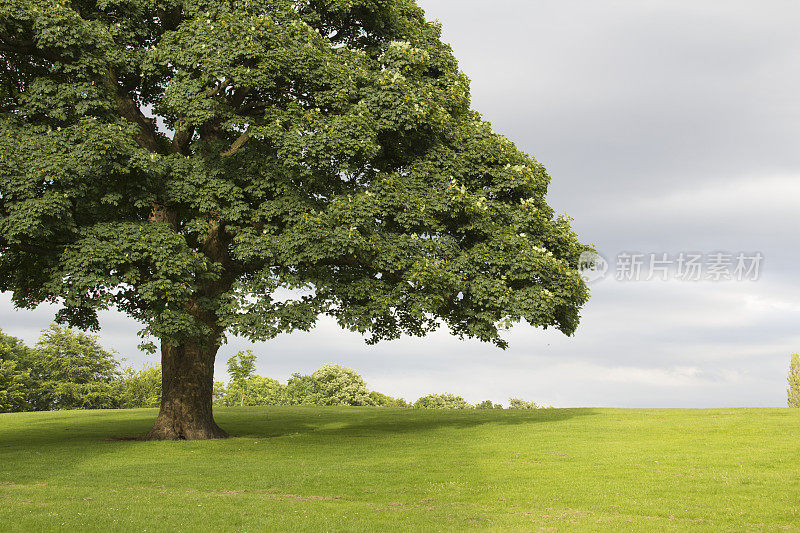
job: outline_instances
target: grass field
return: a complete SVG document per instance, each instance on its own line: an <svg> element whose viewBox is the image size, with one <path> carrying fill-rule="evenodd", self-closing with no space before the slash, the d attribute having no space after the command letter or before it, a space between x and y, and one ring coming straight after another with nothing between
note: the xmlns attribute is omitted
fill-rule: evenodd
<svg viewBox="0 0 800 533"><path fill-rule="evenodd" d="M580 409L525 411L431 411L370 408L218 408L217 421L237 438L206 442L159 442L119 441L112 438L145 433L155 416L155 410L50 412L0 415L0 531L14 531L323 530L327 531L544 530L800 530L800 410L778 409L661 410Z"/></svg>

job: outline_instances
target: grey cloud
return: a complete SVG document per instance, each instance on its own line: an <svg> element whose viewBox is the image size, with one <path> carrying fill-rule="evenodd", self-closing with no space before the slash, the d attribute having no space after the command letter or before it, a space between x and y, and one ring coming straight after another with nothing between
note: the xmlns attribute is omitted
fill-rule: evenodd
<svg viewBox="0 0 800 533"><path fill-rule="evenodd" d="M598 195L607 202L631 189L648 190L655 179L666 178L674 183L757 172L775 173L797 168L800 158L793 141L800 132L799 110L795 96L800 88L800 72L795 59L800 51L800 36L795 30L800 20L800 8L785 2L750 3L708 2L524 2L508 0L488 3L437 1L422 2L430 15L443 19L446 39L452 42L463 68L473 79L474 105L495 123L495 129L508 135L546 164L555 178L552 190L557 203L565 208Z"/></svg>

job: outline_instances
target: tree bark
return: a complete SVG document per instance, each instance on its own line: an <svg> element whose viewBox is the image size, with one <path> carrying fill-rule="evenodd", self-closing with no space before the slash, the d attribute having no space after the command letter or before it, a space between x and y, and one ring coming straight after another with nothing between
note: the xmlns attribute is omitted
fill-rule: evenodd
<svg viewBox="0 0 800 533"><path fill-rule="evenodd" d="M216 343L187 342L177 346L162 342L162 397L160 411L153 427L145 437L150 440L196 440L224 438L229 435L214 422L212 411L214 360L219 347Z"/></svg>
<svg viewBox="0 0 800 533"><path fill-rule="evenodd" d="M230 238L217 220L210 220L207 234L203 240L201 251L210 260L223 266L224 271L218 280L206 283L186 305L189 312L198 322L209 329L208 335L188 340L179 345L162 341L162 397L160 411L153 427L145 438L152 440L199 440L229 437L218 425L213 420L212 407L214 363L223 330L215 313L207 303L205 309L199 302L203 299L214 300L231 288L235 274L228 252ZM176 232L178 227L177 217L174 211L158 205L153 205L150 221L168 223Z"/></svg>

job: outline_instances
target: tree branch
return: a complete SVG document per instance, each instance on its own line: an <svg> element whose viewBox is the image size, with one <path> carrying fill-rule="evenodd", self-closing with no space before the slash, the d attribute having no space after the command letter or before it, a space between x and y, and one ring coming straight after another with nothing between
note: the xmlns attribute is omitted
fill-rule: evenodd
<svg viewBox="0 0 800 533"><path fill-rule="evenodd" d="M136 139L140 146L152 152L159 153L159 144L156 135L155 128L151 120L146 118L139 107L130 95L122 92L119 87L116 73L113 67L109 67L105 82L107 87L112 93L117 105L118 110L121 116L130 122L139 126L141 132L136 135Z"/></svg>
<svg viewBox="0 0 800 533"><path fill-rule="evenodd" d="M220 153L221 156L224 157L230 156L236 153L247 141L250 137L248 133L249 129L241 134L231 145L229 149Z"/></svg>
<svg viewBox="0 0 800 533"><path fill-rule="evenodd" d="M188 126L186 129L176 128L172 141L171 149L172 153L187 155L191 155L188 149L189 144L193 136L195 130L194 126Z"/></svg>

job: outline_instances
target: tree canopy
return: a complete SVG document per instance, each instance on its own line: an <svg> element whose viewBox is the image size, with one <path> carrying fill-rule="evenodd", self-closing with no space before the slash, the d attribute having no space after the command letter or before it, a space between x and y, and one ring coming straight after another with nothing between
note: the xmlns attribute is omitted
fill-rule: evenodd
<svg viewBox="0 0 800 533"><path fill-rule="evenodd" d="M0 412L13 411L74 409L116 408L120 406L119 388L122 383L118 362L112 353L103 349L95 336L53 325L42 331L35 348L26 347L19 339L6 335L0 331Z"/></svg>
<svg viewBox="0 0 800 533"><path fill-rule="evenodd" d="M427 22L414 0L5 0L0 7L0 278L0 290L11 291L17 306L58 303L58 320L81 328L97 328L97 312L114 306L145 324L143 332L162 340L162 357L175 361L181 349L203 364L175 367L163 362L165 375L195 376L165 380L165 393L202 381L202 402L210 404L209 363L227 332L258 341L289 331L310 329L321 314L375 342L406 334L423 335L445 324L453 334L506 346L500 330L518 321L573 333L588 292L578 272L579 255L589 248L578 241L566 216L556 216L544 199L550 179L543 166L489 126L470 106L468 78L461 72L449 46L440 41L440 24Z"/></svg>

